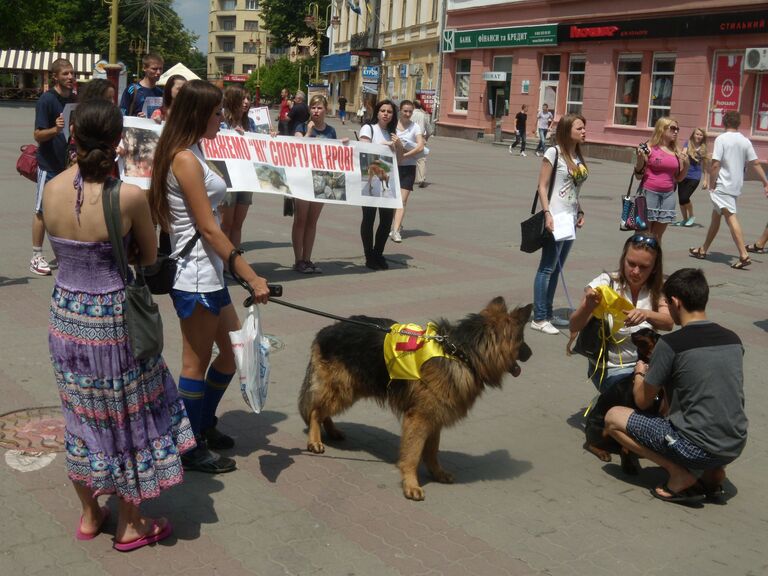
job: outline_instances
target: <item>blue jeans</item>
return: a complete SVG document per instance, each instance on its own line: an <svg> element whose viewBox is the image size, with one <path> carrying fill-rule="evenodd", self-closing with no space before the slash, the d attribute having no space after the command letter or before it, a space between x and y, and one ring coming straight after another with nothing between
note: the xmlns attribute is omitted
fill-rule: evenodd
<svg viewBox="0 0 768 576"><path fill-rule="evenodd" d="M546 148L546 142L548 131L547 129L538 128L539 142L535 151L538 152L544 152Z"/></svg>
<svg viewBox="0 0 768 576"><path fill-rule="evenodd" d="M542 248L541 257L534 283L534 320L540 322L551 318L553 313L553 302L558 282L558 276L561 269L573 244L573 240L566 240L557 242L550 236L544 243Z"/></svg>

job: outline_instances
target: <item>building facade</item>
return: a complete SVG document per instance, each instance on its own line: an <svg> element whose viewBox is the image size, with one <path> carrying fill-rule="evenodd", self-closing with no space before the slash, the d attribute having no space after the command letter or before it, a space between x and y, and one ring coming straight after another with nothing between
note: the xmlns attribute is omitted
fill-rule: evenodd
<svg viewBox="0 0 768 576"><path fill-rule="evenodd" d="M731 109L741 110L743 132L751 138L761 158L768 156L768 49L768 22L765 2L745 0L738 2L695 0L682 6L654 0L639 4L625 0L586 0L582 2L527 0L448 0L445 29L442 36L443 60L439 121L440 133L478 139L493 134L499 125L504 132L514 133L514 115L524 103L529 106L528 131L533 131L536 111L546 102L557 118L574 111L586 117L591 154L625 158L627 149L650 138L656 119L667 114L678 119L685 139L695 127L705 127L711 138L723 131L722 112Z"/></svg>
<svg viewBox="0 0 768 576"><path fill-rule="evenodd" d="M348 110L353 111L364 105L369 111L376 100L387 98L398 100L420 98L430 112L437 89L439 73L439 30L444 0L362 0L358 3L346 1L341 4L335 4L333 10L340 20L338 27L331 32L331 53L322 59L321 72L328 81L333 105L342 93L348 101Z"/></svg>
<svg viewBox="0 0 768 576"><path fill-rule="evenodd" d="M268 32L264 30L260 15L259 0L210 0L208 41L207 74L209 80L238 80L245 81L248 75L270 59L282 56L281 50L272 49L268 41Z"/></svg>

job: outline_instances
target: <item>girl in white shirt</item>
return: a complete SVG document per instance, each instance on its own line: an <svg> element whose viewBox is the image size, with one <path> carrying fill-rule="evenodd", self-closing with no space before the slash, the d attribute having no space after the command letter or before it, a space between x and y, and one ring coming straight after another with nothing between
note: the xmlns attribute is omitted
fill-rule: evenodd
<svg viewBox="0 0 768 576"><path fill-rule="evenodd" d="M403 143L404 153L398 163L398 170L403 208L396 209L392 229L390 236L394 242L402 242L401 232L403 219L408 198L413 189L416 176L416 169L418 158L423 154L425 146L424 142L423 131L419 125L411 121L411 117L414 111L414 103L408 99L400 102L400 119L397 126L397 135Z"/></svg>
<svg viewBox="0 0 768 576"><path fill-rule="evenodd" d="M208 448L232 448L234 440L216 429L216 409L236 369L228 332L239 329L240 325L223 278L223 259L228 259L232 253L238 254L231 242L221 230L216 209L226 193L226 185L222 178L207 166L199 146L200 138L214 139L220 127L222 95L219 89L205 81L193 80L183 86L174 101L173 112L167 120L154 157L150 203L155 221L171 236L172 254L177 256L197 231L200 237L188 255L179 261L177 276L171 296L180 320L182 336L182 366L179 387L199 447L181 457L185 469L214 473L228 472L235 469L235 461L210 452ZM266 303L269 295L266 280L258 276L239 254L234 260L235 272L249 283L254 292L256 302ZM219 355L210 363L214 340L219 348Z"/></svg>

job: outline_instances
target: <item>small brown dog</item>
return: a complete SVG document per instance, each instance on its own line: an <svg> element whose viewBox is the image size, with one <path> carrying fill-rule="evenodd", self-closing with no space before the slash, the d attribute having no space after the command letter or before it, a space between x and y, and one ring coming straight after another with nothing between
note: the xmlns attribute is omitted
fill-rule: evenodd
<svg viewBox="0 0 768 576"><path fill-rule="evenodd" d="M342 322L323 328L313 342L310 360L299 398L299 410L308 427L308 451L321 454L325 449L321 439L321 424L329 438L338 440L344 437L331 418L347 409L361 398L372 398L383 407L387 405L403 420L399 461L404 495L412 500L424 500L424 492L417 478L417 469L422 458L434 480L444 483L453 483L453 477L441 467L438 458L441 429L462 420L487 386L500 388L505 372L517 377L522 372L517 360L526 362L532 354L523 337L524 328L531 314L532 304L509 311L503 298L497 297L478 314L471 314L455 325L441 319L437 324L438 334L446 336L463 359L440 357L431 358L421 365L421 380L390 380L383 354L385 332L372 327ZM396 323L390 319L355 316L355 320L388 327Z"/></svg>

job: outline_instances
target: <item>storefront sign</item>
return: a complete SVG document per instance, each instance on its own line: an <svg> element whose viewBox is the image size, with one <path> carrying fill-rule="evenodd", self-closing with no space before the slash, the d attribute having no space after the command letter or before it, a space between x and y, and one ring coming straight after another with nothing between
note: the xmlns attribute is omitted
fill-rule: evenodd
<svg viewBox="0 0 768 576"><path fill-rule="evenodd" d="M364 81L378 81L380 77L380 66L362 66L362 77Z"/></svg>
<svg viewBox="0 0 768 576"><path fill-rule="evenodd" d="M759 33L768 33L768 13L764 11L740 13L733 12L718 14L675 16L662 18L577 24L558 24L557 43L577 41L591 41L617 39L668 38L699 36L710 36L737 35Z"/></svg>
<svg viewBox="0 0 768 576"><path fill-rule="evenodd" d="M547 25L527 26L504 28L492 28L468 30L444 30L442 45L442 51L447 53L457 50L483 48L514 47L521 46L553 46L557 44L557 25L552 23Z"/></svg>
<svg viewBox="0 0 768 576"><path fill-rule="evenodd" d="M730 54L717 54L714 64L715 69L713 76L714 80L711 110L710 127L723 129L723 115L725 111L738 109L740 100L741 74L743 53L734 53Z"/></svg>
<svg viewBox="0 0 768 576"><path fill-rule="evenodd" d="M243 83L247 81L249 77L247 74L231 74L223 76L222 80L226 82L234 82Z"/></svg>
<svg viewBox="0 0 768 576"><path fill-rule="evenodd" d="M493 71L491 72L483 72L483 81L506 81L507 77L507 72L497 72Z"/></svg>
<svg viewBox="0 0 768 576"><path fill-rule="evenodd" d="M436 91L437 90L432 89L428 90L422 90L416 91L416 97L422 105L423 109L429 114L432 114L435 101Z"/></svg>

